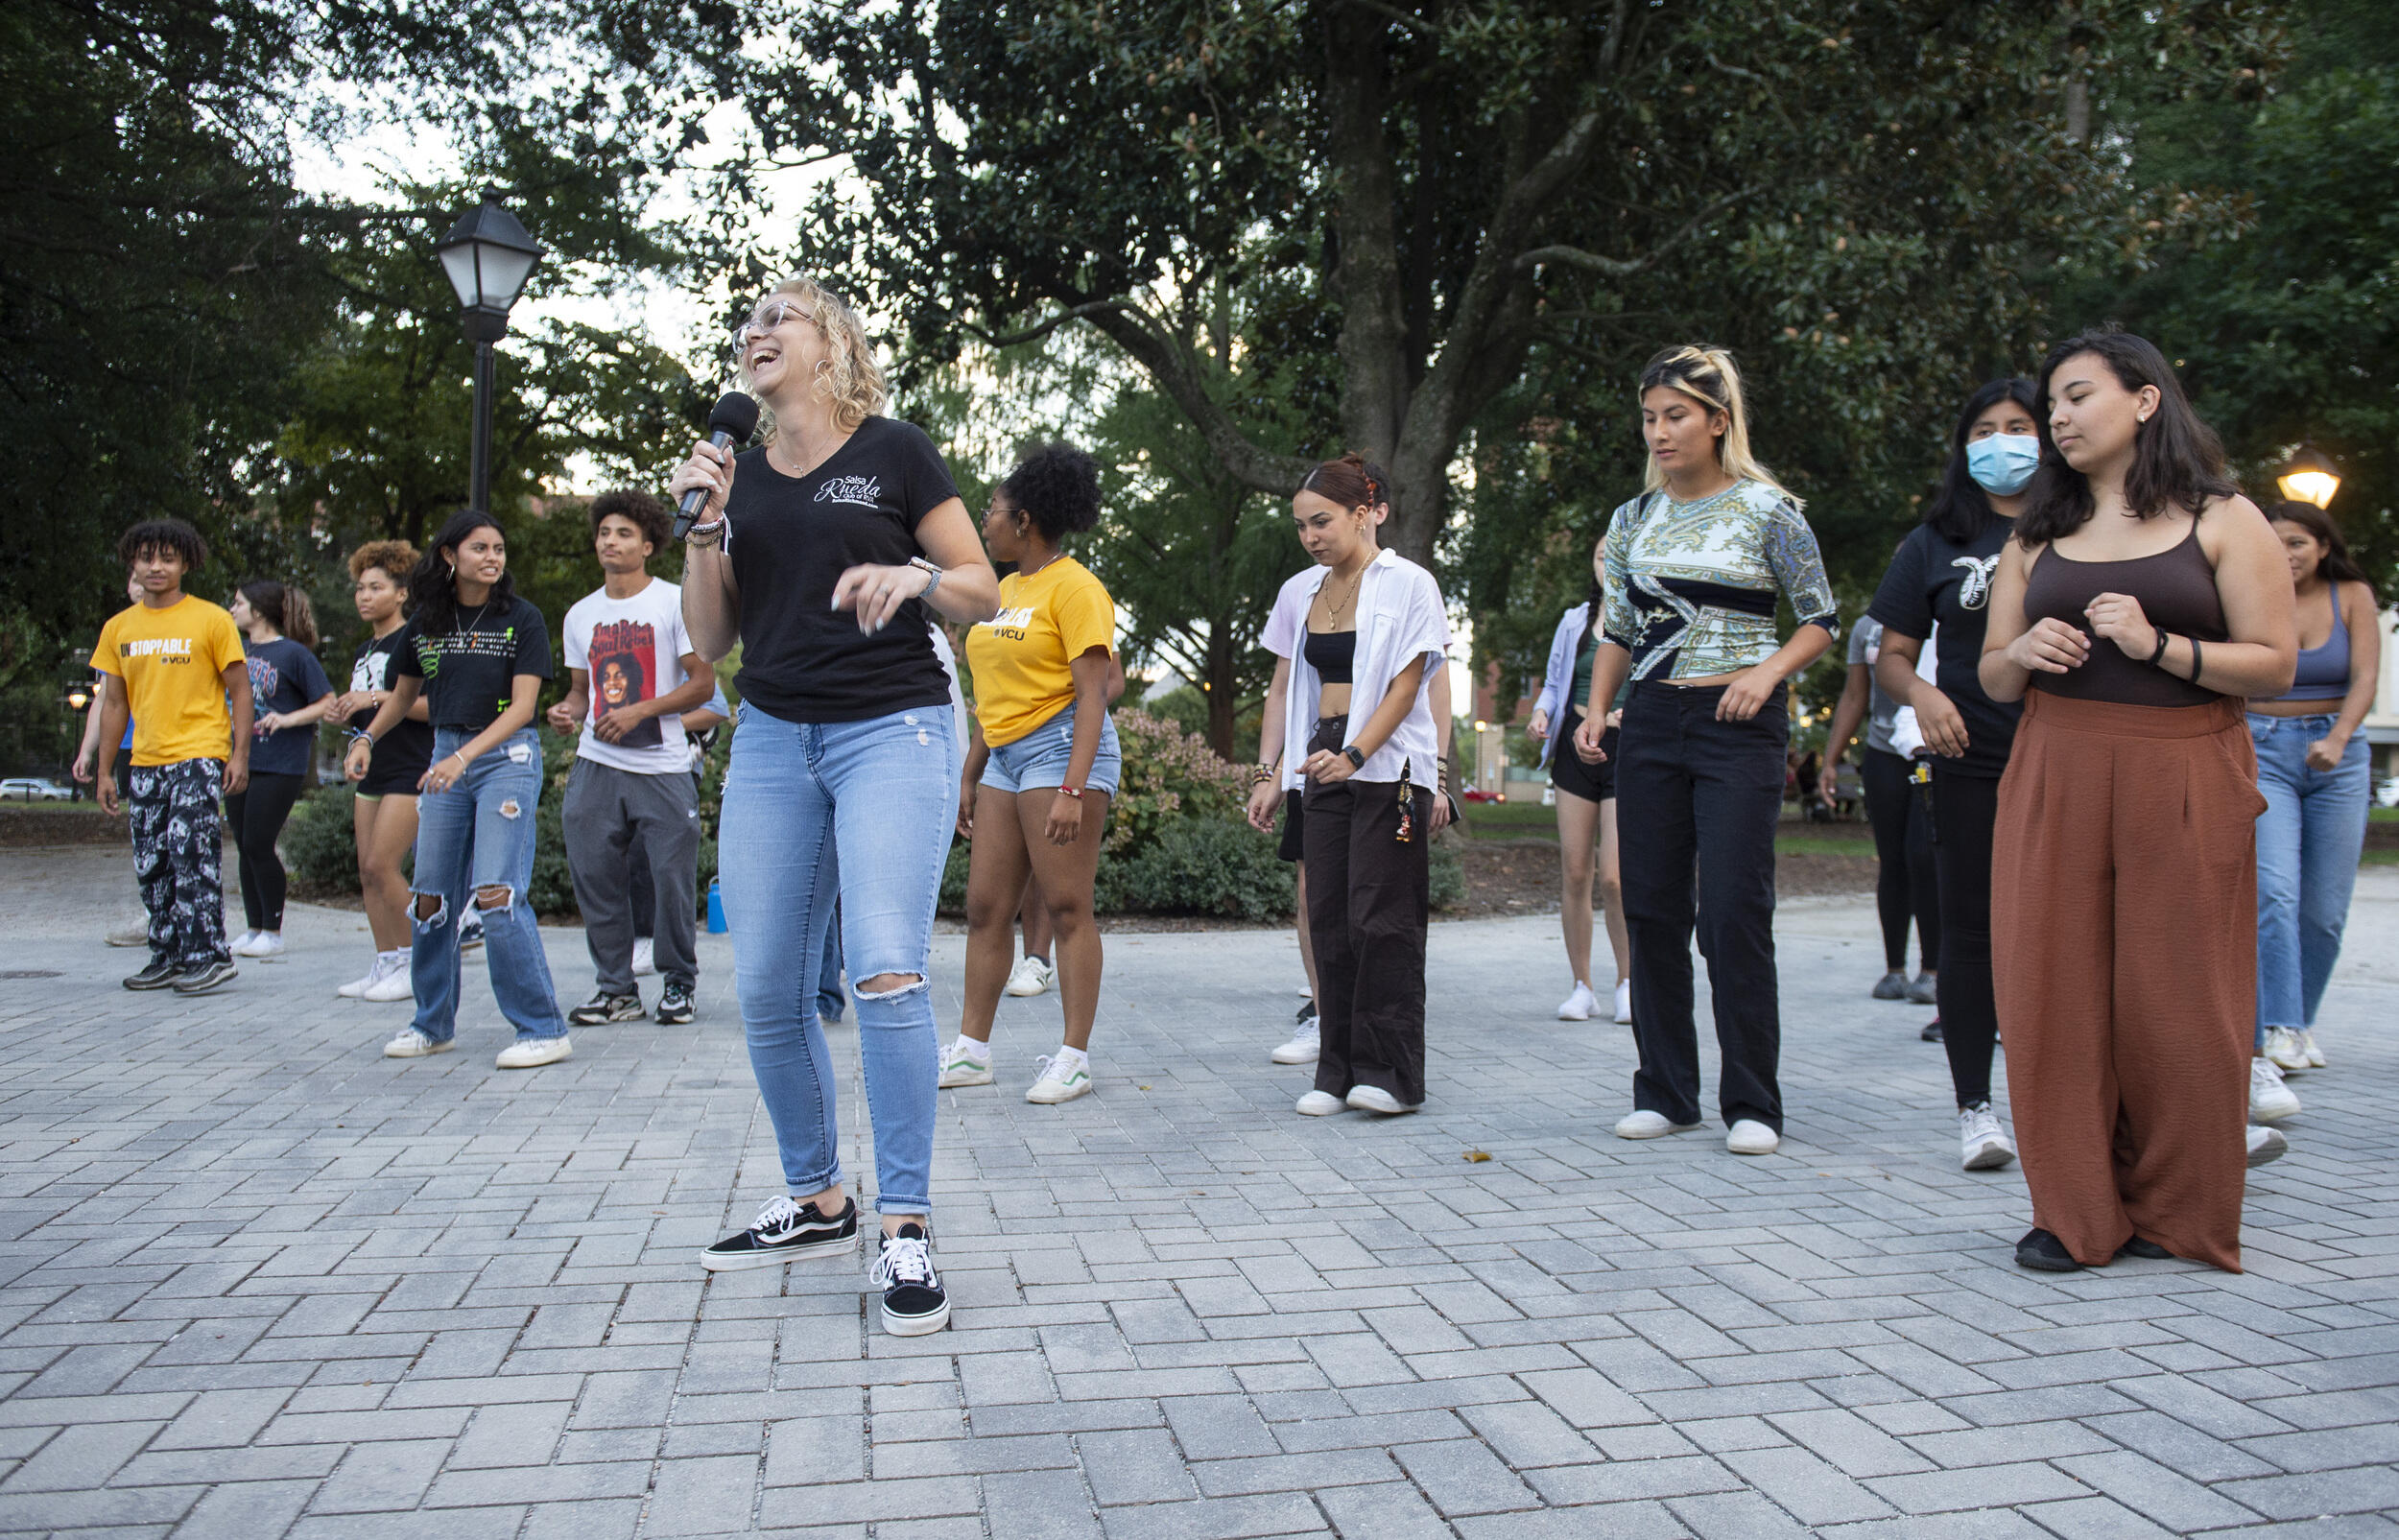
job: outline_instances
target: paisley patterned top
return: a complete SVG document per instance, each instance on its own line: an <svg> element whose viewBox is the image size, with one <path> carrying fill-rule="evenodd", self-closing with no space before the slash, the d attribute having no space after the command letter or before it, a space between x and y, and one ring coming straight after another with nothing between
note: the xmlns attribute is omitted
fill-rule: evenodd
<svg viewBox="0 0 2399 1540"><path fill-rule="evenodd" d="M1631 679L1698 678L1733 673L1766 661L1779 647L1774 622L1777 597L1787 597L1800 622L1838 634L1837 610L1816 538L1795 502L1785 491L1746 478L1718 495L1678 504L1662 491L1646 494L1616 509L1602 546L1605 592L1604 635L1632 653Z"/></svg>

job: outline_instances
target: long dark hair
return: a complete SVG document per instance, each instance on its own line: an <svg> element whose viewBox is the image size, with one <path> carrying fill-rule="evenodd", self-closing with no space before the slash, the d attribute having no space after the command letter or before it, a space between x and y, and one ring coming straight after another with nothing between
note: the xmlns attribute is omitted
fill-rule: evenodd
<svg viewBox="0 0 2399 1540"><path fill-rule="evenodd" d="M254 580L239 585L238 590L253 613L266 621L287 639L312 650L317 645L319 634L311 604L304 590L270 580Z"/></svg>
<svg viewBox="0 0 2399 1540"><path fill-rule="evenodd" d="M457 629L457 591L454 568L456 551L476 530L487 527L506 539L505 530L488 514L469 509L457 512L442 526L407 577L412 622L420 634L442 635ZM507 608L515 599L511 574L504 568L487 602Z"/></svg>
<svg viewBox="0 0 2399 1540"><path fill-rule="evenodd" d="M2196 414L2165 356L2150 343L2112 323L2084 332L2051 348L2039 373L2039 400L2049 401L2054 374L2074 357L2087 353L2100 357L2126 391L2154 387L2160 394L2158 409L2136 429L2132 465L2125 478L2124 496L2130 512L2144 520L2175 506L2197 516L2211 500L2238 495L2239 487L2226 474L2221 439ZM2026 510L2017 521L2017 537L2029 546L2056 540L2078 530L2091 517L2096 505L2087 478L2065 462L2055 446L2048 412L2035 411L2043 457L2030 487Z"/></svg>
<svg viewBox="0 0 2399 1540"><path fill-rule="evenodd" d="M2364 583L2371 594L2376 592L2374 583L2356 560L2337 524L2325 511L2306 502L2283 501L2268 510L2270 522L2289 522L2303 528L2325 548L2318 569L2319 575L2334 584L2350 581Z"/></svg>
<svg viewBox="0 0 2399 1540"><path fill-rule="evenodd" d="M2014 400L2038 423L2041 416L2036 391L2031 379L2014 377L1988 381L1970 396L1953 431L1953 449L1937 489L1920 520L1947 541L1958 546L1969 545L1982 536L2000 516L1991 505L1985 488L1968 473L1967 439L1975 421L2004 400Z"/></svg>

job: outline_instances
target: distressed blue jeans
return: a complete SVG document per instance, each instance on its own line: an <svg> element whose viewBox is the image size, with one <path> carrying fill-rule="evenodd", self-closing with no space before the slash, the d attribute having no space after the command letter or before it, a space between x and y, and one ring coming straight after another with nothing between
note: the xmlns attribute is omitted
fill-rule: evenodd
<svg viewBox="0 0 2399 1540"><path fill-rule="evenodd" d="M948 705L925 706L851 723L795 723L744 704L723 793L719 851L721 891L734 951L736 983L753 1071L775 1131L786 1184L793 1195L810 1196L843 1180L837 1112L840 1090L818 1013L819 971L838 899L843 948L856 1001L861 1063L876 1163L878 1212L928 1215L939 1048L929 981L931 929L959 798L960 759ZM869 991L864 984L888 975L903 980L898 988Z"/></svg>
<svg viewBox="0 0 2399 1540"><path fill-rule="evenodd" d="M2368 818L2370 789L2369 750L2363 735L2352 736L2340 765L2332 771L2314 770L2304 761L2309 744L2327 735L2336 720L2331 714L2279 718L2251 713L2246 718L2258 762L2259 788L2268 805L2257 820L2258 905L2258 1045L2272 1028L2312 1029L2340 948Z"/></svg>
<svg viewBox="0 0 2399 1540"><path fill-rule="evenodd" d="M519 1038L557 1037L567 1031L528 893L534 858L535 815L542 786L543 759L536 732L528 727L473 760L448 791L419 795L412 889L415 896L434 895L441 901L432 917L412 913L411 983L416 1005L416 1027L437 1042L453 1037L463 975L456 919L480 888L501 887L510 890L506 906L483 911L487 963L496 1002ZM451 728L436 733L434 754L437 761L462 747L471 735Z"/></svg>

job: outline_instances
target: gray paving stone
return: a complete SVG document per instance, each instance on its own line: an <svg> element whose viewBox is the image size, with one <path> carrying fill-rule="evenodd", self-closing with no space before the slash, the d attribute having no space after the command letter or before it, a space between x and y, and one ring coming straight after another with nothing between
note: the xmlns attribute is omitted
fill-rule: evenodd
<svg viewBox="0 0 2399 1540"><path fill-rule="evenodd" d="M1295 1077L1262 1061L1297 973L1287 933L1111 934L1101 1093L1061 1109L997 1093L945 1095L934 1179L958 1317L941 1337L904 1342L877 1333L860 1264L703 1276L690 1253L748 1217L779 1178L730 1000L724 938L704 939L701 1023L582 1033L572 1064L524 1077L487 1069L503 1031L470 968L460 1055L409 1064L374 1055L391 1018L331 1000L365 942L356 914L296 907L289 960L207 1001L161 1003L117 991L86 918L119 900L123 854L0 852L0 889L33 901L24 936L68 974L0 996L0 1031L45 1049L0 1078L0 1530L392 1540L780 1533L834 1540L983 1540L983 1536L1767 1537L1978 1540L2190 1533L2391 1535L2399 1406L2399 1162L2368 1136L2399 1067L2399 874L2368 869L2327 1011L2343 1061L2310 1084L2291 1157L2249 1177L2246 1275L2148 1263L2060 1278L2018 1273L2007 1248L2029 1220L2020 1173L1957 1173L1942 1060L1856 998L1880 962L1870 904L1794 902L1779 916L1791 1130L1777 1160L1729 1160L1708 1136L1630 1146L1608 1135L1632 1062L1624 1033L1565 1025L1494 983L1555 969L1554 918L1437 926L1431 939L1432 1102L1398 1123L1291 1118ZM849 1169L874 1170L855 1087L855 1028L834 1029ZM235 1059L215 1047L263 1009L286 1026ZM937 1009L956 1013L959 938L937 941ZM561 978L586 967L576 932L544 931ZM1011 1043L1056 1009L1042 1000L1003 1007Z"/></svg>

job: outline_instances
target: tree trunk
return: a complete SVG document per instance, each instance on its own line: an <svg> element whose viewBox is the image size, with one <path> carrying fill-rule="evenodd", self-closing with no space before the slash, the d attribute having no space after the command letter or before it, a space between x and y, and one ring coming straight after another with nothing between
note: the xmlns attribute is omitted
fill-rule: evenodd
<svg viewBox="0 0 2399 1540"><path fill-rule="evenodd" d="M1230 628L1221 620L1211 624L1207 652L1205 690L1208 705L1207 738L1212 750L1223 759L1238 763L1245 757L1236 751L1234 740L1238 700L1237 658L1230 638Z"/></svg>

